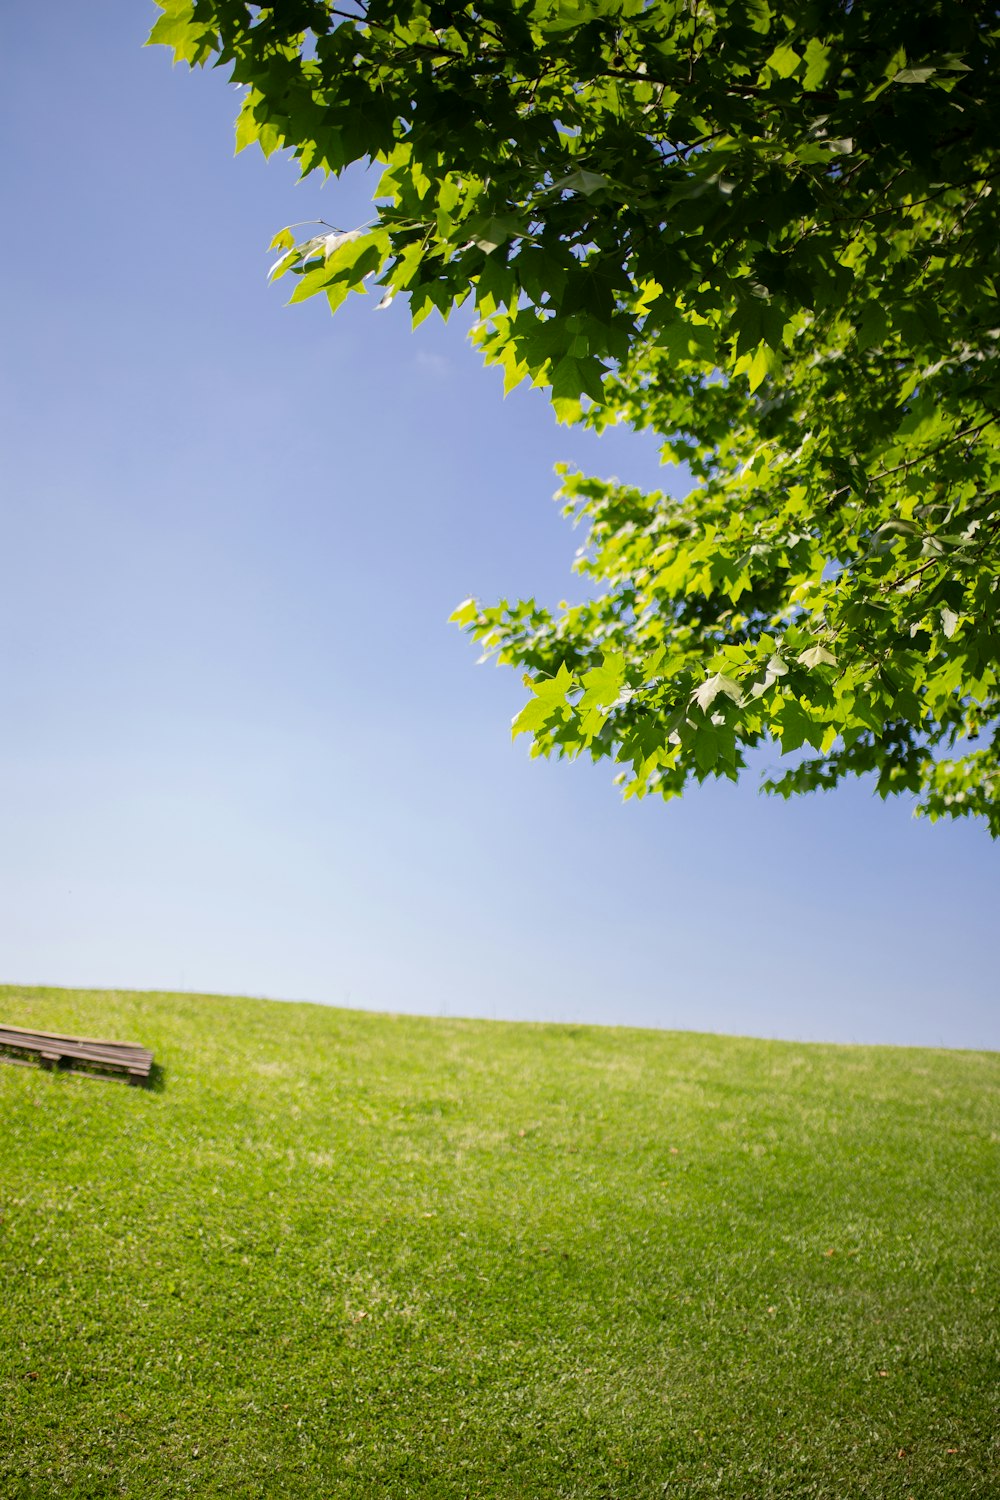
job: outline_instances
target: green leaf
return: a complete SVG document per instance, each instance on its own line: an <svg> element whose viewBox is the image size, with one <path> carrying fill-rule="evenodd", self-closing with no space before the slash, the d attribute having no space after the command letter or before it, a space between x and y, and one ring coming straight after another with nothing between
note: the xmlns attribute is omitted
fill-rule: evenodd
<svg viewBox="0 0 1000 1500"><path fill-rule="evenodd" d="M467 626L474 620L478 618L480 608L474 598L468 597L448 616L449 622L458 624L462 626Z"/></svg>
<svg viewBox="0 0 1000 1500"><path fill-rule="evenodd" d="M934 76L937 71L936 67L922 67L918 68L906 68L895 73L892 79L892 83L917 84L924 83Z"/></svg>
<svg viewBox="0 0 1000 1500"><path fill-rule="evenodd" d="M780 714L775 723L776 731L780 740L783 754L790 753L798 749L807 742L819 749L822 744L827 727L825 723L816 720L806 713L796 699L787 699L782 702Z"/></svg>
<svg viewBox="0 0 1000 1500"><path fill-rule="evenodd" d="M823 665L837 666L837 659L834 654L821 644L817 644L800 653L797 659L803 665L809 668L813 668Z"/></svg>
<svg viewBox="0 0 1000 1500"><path fill-rule="evenodd" d="M769 371L773 355L766 345L759 346L752 359L747 372L751 392L756 391Z"/></svg>
<svg viewBox="0 0 1000 1500"><path fill-rule="evenodd" d="M865 304L857 325L856 343L859 350L864 351L883 342L888 331L888 323L884 309L876 300Z"/></svg>
<svg viewBox="0 0 1000 1500"><path fill-rule="evenodd" d="M817 37L812 37L807 45L804 54L804 59L806 66L802 81L803 89L807 91L817 90L823 82L829 69L830 47Z"/></svg>
<svg viewBox="0 0 1000 1500"><path fill-rule="evenodd" d="M691 696L698 703L705 713L709 711L718 696L723 694L739 705L742 701L742 693L737 683L722 673L715 673L694 689Z"/></svg>
<svg viewBox="0 0 1000 1500"><path fill-rule="evenodd" d="M773 51L767 60L767 64L780 78L787 78L794 74L802 60L797 52L789 44L782 44Z"/></svg>
<svg viewBox="0 0 1000 1500"><path fill-rule="evenodd" d="M576 192L588 197L600 191L607 189L610 185L609 179L602 174L582 169L578 169L561 178L552 185L552 192Z"/></svg>
<svg viewBox="0 0 1000 1500"><path fill-rule="evenodd" d="M707 727L699 727L694 739L693 746L696 765L700 771L707 772L714 766L719 757L719 738L714 729Z"/></svg>
<svg viewBox="0 0 1000 1500"><path fill-rule="evenodd" d="M481 226L469 236L473 243L488 254L500 248L523 231L517 220L510 217L491 217L482 222Z"/></svg>
<svg viewBox="0 0 1000 1500"><path fill-rule="evenodd" d="M588 706L592 705L607 708L614 704L620 694L625 678L625 659L621 653L607 652L600 665L585 672L582 676L581 682L584 690L582 704Z"/></svg>
<svg viewBox="0 0 1000 1500"><path fill-rule="evenodd" d="M553 678L525 679L535 696L512 720L512 738L526 732L536 734L554 719L560 719L564 716L567 695L573 685L573 677L564 663Z"/></svg>

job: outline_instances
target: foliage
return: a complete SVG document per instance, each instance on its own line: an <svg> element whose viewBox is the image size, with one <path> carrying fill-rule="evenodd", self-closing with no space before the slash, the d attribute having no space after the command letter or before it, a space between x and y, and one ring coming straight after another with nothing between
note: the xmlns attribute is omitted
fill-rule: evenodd
<svg viewBox="0 0 1000 1500"><path fill-rule="evenodd" d="M983 1500L996 1495L996 1137L1000 1059L987 1053L806 1045L698 1035L389 1016L224 997L32 990L0 988L4 1017L43 1030L133 1038L152 1047L164 1073L160 1092L0 1063L0 1492L6 1500L175 1500L181 1496L306 1500L645 1500L665 1494L700 1500L934 1496L936 1500Z"/></svg>
<svg viewBox="0 0 1000 1500"><path fill-rule="evenodd" d="M566 508L588 527L580 568L590 584L585 601L553 613L530 602L462 605L455 618L503 661L525 668L533 696L513 724L540 752L614 757L628 794L677 795L691 778L738 775L749 749L770 739L799 757L767 786L785 795L873 771L880 793L910 792L929 816L976 814L1000 834L1000 563L1000 461L997 286L1000 33L994 8L939 0L849 6L837 0L485 0L481 5L300 0L251 7L239 0L165 0L152 37L191 63L221 62L246 89L237 144L290 149L304 171L338 172L362 158L385 164L371 224L296 240L284 230L274 275L296 274L293 302L324 292L333 308L369 283L409 299L414 321L473 298L485 357L503 367L507 386L525 377L548 388L562 420L644 426L663 436L665 456L688 464L694 487L682 500L574 474L565 477Z"/></svg>

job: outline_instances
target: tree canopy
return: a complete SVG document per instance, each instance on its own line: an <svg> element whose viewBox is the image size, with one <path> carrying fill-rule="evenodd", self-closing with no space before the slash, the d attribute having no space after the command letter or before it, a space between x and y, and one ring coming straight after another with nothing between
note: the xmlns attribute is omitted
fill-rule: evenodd
<svg viewBox="0 0 1000 1500"><path fill-rule="evenodd" d="M552 610L530 601L462 604L454 618L502 661L524 669L531 698L513 723L538 752L613 758L627 795L678 795L691 778L737 777L751 748L771 740L794 757L764 785L785 796L872 771L880 794L909 792L928 816L978 814L1000 835L1000 371L998 367L1000 11L987 4L758 0L335 0L157 0L163 12L151 36L190 64L220 63L244 89L236 145L291 151L303 172L338 173L359 160L384 167L368 224L276 235L274 276L294 275L294 303L322 292L335 310L353 290L408 299L414 322L472 299L485 359L503 367L507 388L525 378L549 389L559 419L600 428L620 421L661 435L665 457L687 464L692 488L680 499L566 471L564 509L585 526L582 600Z"/></svg>

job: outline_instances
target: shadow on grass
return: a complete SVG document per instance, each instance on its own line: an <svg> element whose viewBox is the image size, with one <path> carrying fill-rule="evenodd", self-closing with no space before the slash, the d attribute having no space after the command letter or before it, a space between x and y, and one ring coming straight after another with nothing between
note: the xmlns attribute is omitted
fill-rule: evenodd
<svg viewBox="0 0 1000 1500"><path fill-rule="evenodd" d="M68 1060L64 1059L54 1065L43 1062L34 1057L15 1056L0 1051L0 1064L10 1064L31 1069L42 1076L52 1077L57 1076L73 1077L95 1082L105 1082L128 1086L131 1080L119 1071L103 1070L98 1067L75 1066ZM166 1070L162 1065L153 1062L148 1077L139 1085L147 1092L164 1093L166 1086Z"/></svg>
<svg viewBox="0 0 1000 1500"><path fill-rule="evenodd" d="M166 1087L166 1071L163 1065L154 1062L151 1066L149 1076L145 1087L148 1092L163 1093Z"/></svg>

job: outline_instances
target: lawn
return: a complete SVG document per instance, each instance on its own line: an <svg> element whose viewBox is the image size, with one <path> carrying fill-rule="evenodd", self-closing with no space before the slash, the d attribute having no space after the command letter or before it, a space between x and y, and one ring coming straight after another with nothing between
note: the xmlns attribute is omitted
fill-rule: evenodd
<svg viewBox="0 0 1000 1500"><path fill-rule="evenodd" d="M298 1499L701 1500L995 1497L1000 1491L997 1312L1000 1059L997 1054L794 1044L702 1035L388 1016L216 996L84 992L0 988L0 1021L141 1042L153 1048L163 1073L154 1089L0 1065L0 1496L19 1497L289 1496Z"/></svg>

